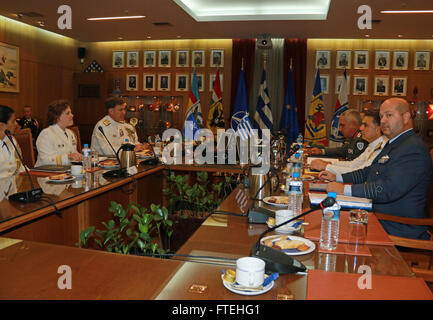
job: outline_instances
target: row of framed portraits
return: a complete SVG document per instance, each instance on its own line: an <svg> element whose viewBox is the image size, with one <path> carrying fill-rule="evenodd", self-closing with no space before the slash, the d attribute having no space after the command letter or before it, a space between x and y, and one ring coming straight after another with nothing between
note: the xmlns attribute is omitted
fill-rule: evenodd
<svg viewBox="0 0 433 320"><path fill-rule="evenodd" d="M395 76L391 77L391 84L390 81L390 77L386 75L378 75L374 77L374 86L373 95L378 96L406 96L407 92L407 76ZM348 94L352 93L354 95L369 95L368 88L369 88L368 83L369 78L368 75L353 75L353 91L350 90L350 76L347 76L348 90ZM329 94L330 75L320 75L322 93ZM335 77L335 94L339 94L342 86L344 77L343 74Z"/></svg>
<svg viewBox="0 0 433 320"><path fill-rule="evenodd" d="M376 50L375 52L374 69L379 70L390 70L391 66L393 70L408 70L409 60L409 50L397 50L392 52L392 62L391 59L391 50ZM414 56L413 67L414 70L430 70L430 51L426 50L427 51L416 51ZM352 50L336 50L336 69L351 69L352 63ZM355 50L353 56L353 69L369 69L369 50ZM330 69L331 63L331 50L316 50L316 66L320 69Z"/></svg>
<svg viewBox="0 0 433 320"><path fill-rule="evenodd" d="M176 50L176 59L175 67L206 67L206 50L191 50L191 55L189 50ZM143 50L143 67L172 67L172 50ZM138 68L140 59L140 51L136 50L132 51L126 51L126 64L125 61L125 51L113 51L112 64L113 68L125 68L125 64L127 68ZM209 57L209 67L224 67L224 49L211 49Z"/></svg>
<svg viewBox="0 0 433 320"><path fill-rule="evenodd" d="M142 85L141 87L143 91L172 91L172 78L170 73L161 73L157 74L151 73L143 73L142 81ZM175 91L189 91L190 84L193 74L177 73L179 74L175 74ZM126 91L138 91L140 87L139 82L139 74L126 74ZM198 88L200 92L204 92L205 88L205 78L204 74L196 73L197 78ZM217 73L209 74L209 91L212 91ZM220 79L221 91L223 91L223 74L220 73Z"/></svg>

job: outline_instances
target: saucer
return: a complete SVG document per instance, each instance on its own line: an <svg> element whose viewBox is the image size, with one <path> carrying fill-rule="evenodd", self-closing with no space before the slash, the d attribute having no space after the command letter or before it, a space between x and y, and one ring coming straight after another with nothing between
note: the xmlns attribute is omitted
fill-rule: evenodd
<svg viewBox="0 0 433 320"><path fill-rule="evenodd" d="M223 279L224 275L223 273L221 276L221 277L223 284L228 290L234 293L242 295L258 295L263 294L267 292L272 289L274 285L274 281L271 281L268 285L263 288L263 290L256 290L240 289L234 288L231 284L227 282Z"/></svg>

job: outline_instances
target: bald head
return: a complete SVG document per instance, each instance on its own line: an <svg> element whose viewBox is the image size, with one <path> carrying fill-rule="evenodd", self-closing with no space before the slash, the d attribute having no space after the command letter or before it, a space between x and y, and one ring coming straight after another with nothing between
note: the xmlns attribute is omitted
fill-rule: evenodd
<svg viewBox="0 0 433 320"><path fill-rule="evenodd" d="M410 113L410 107L407 101L403 99L399 98L390 98L383 102L380 108L381 128L384 135L391 139L403 132L413 127L412 121Z"/></svg>

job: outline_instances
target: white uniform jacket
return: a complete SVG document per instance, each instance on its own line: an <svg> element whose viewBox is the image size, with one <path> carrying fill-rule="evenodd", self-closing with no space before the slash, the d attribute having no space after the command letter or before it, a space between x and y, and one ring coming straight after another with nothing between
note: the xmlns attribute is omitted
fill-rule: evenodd
<svg viewBox="0 0 433 320"><path fill-rule="evenodd" d="M371 142L361 155L351 161L337 161L332 164L328 164L326 167L326 170L334 174L342 174L364 168L371 165L376 156L381 152L385 145L388 140L384 135Z"/></svg>
<svg viewBox="0 0 433 320"><path fill-rule="evenodd" d="M35 166L50 165L50 164L59 165L66 165L70 164L68 156L69 153L77 153L77 140L74 133L69 129L62 130L56 123L42 130L37 139L36 144L38 152L38 157Z"/></svg>
<svg viewBox="0 0 433 320"><path fill-rule="evenodd" d="M99 130L98 127L101 126L106 136L112 145L116 153L121 146L121 145L125 143L125 139L128 139L128 142L135 145L139 143L135 128L131 125L127 123L121 123L114 120L108 115L107 115L99 121L98 121L94 128L91 141L91 149L97 151L101 155L114 155L112 149L103 135Z"/></svg>
<svg viewBox="0 0 433 320"><path fill-rule="evenodd" d="M24 168L11 142L6 135L3 140L0 140L0 178L7 178L12 176L17 173L24 171ZM16 140L12 137L16 146L21 154L21 150Z"/></svg>

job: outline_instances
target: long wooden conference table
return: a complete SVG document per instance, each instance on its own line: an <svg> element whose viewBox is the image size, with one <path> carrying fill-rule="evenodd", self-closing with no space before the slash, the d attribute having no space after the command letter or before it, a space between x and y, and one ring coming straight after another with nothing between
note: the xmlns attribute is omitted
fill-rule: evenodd
<svg viewBox="0 0 433 320"><path fill-rule="evenodd" d="M148 206L152 203L163 203L162 188L169 169L179 174L207 171L211 173L242 173L241 167L224 165L176 165L168 167L160 166L139 166L138 173L126 178L104 179L101 171L86 174L83 180L67 184L49 184L44 176L32 176L33 183L43 189L45 201L28 204L14 203L1 196L30 189L28 178L21 175L0 182L0 299L199 299L210 300L233 299L402 299L433 299L432 294L422 280L416 278L395 247L383 236L378 223L371 223L380 241L367 244L369 255L322 253L315 238L315 217L301 232L306 238L309 233L317 247L312 253L295 257L307 267L308 273L280 275L271 290L264 294L253 296L239 295L231 292L224 287L221 279L222 269L235 268L232 262L221 265L221 260L209 258L198 262L185 256L230 258L233 262L237 258L250 255L251 248L261 233L269 227L264 224L249 224L246 216L218 215L209 217L178 252L178 256L168 259L118 254L76 247L80 231L92 226L100 226L101 222L109 219L111 214L107 211L111 200L126 205L132 201ZM218 209L245 215L251 202L247 190L241 184L224 200ZM62 266L69 266L72 274L72 289L60 289L58 283ZM371 270L373 290L362 290L357 284L363 275L361 268L366 266ZM55 214L53 203L62 214ZM395 288L405 287L404 292ZM372 213L370 222L375 219Z"/></svg>

